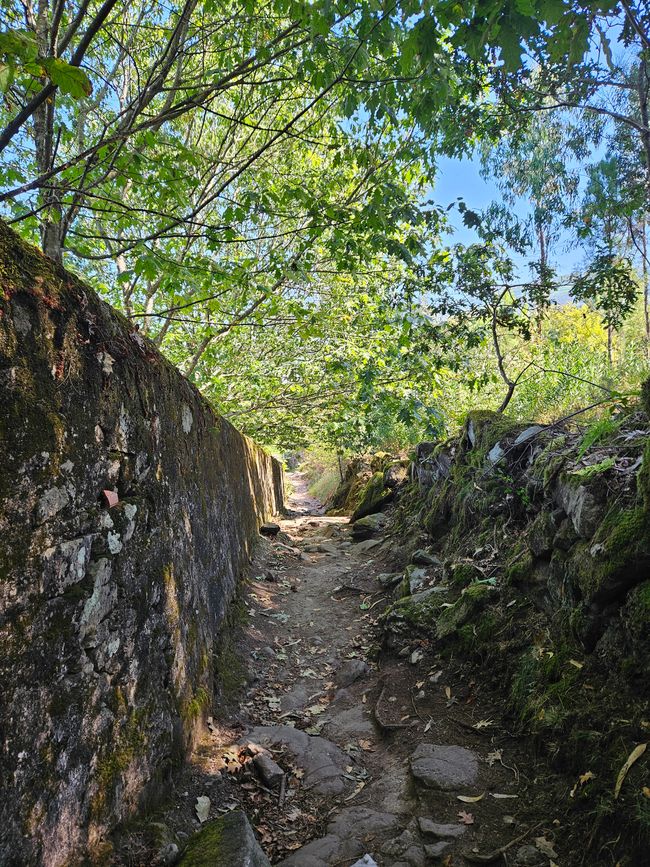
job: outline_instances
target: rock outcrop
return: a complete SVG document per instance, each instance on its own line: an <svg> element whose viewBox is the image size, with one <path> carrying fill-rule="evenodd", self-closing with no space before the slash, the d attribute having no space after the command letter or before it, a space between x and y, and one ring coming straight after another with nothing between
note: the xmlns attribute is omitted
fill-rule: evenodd
<svg viewBox="0 0 650 867"><path fill-rule="evenodd" d="M261 523L282 508L282 471L278 463L211 410L197 391L125 320L71 274L51 263L0 223L0 602L0 865L101 863L107 849L106 833L119 822L164 794L171 772L184 756L198 718L214 696L217 649L224 618Z"/></svg>
<svg viewBox="0 0 650 867"><path fill-rule="evenodd" d="M438 653L471 660L481 668L477 679L494 683L505 700L515 726L539 736L561 770L577 775L589 769L593 786L580 796L626 829L641 854L650 844L645 796L639 793L648 770L647 757L634 764L625 794L612 796L613 781L633 748L648 741L650 632L650 383L645 384L641 403L581 430L562 425L544 426L518 423L496 412L471 412L460 435L438 444L428 443L417 448L409 489L403 491L392 514L389 532L401 535L405 551L423 566L406 565L383 620L384 645L407 656L423 637Z"/></svg>

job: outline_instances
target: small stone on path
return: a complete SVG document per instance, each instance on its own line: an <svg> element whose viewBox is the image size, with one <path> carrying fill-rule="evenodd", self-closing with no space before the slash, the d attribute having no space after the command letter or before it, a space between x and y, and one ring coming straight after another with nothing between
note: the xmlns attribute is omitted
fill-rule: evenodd
<svg viewBox="0 0 650 867"><path fill-rule="evenodd" d="M428 844L424 846L424 851L428 858L440 858L451 847L451 843L444 840L434 844Z"/></svg>
<svg viewBox="0 0 650 867"><path fill-rule="evenodd" d="M411 563L420 566L438 566L442 565L440 560L434 555L423 549L418 549L411 555Z"/></svg>
<svg viewBox="0 0 650 867"><path fill-rule="evenodd" d="M359 554L364 553L380 545L382 540L378 539L367 539L352 546L354 552Z"/></svg>
<svg viewBox="0 0 650 867"><path fill-rule="evenodd" d="M352 525L352 534L355 540L368 539L373 536L380 534L387 524L388 520L387 516L383 513L376 513L356 520Z"/></svg>
<svg viewBox="0 0 650 867"><path fill-rule="evenodd" d="M281 528L279 524L272 522L266 522L260 526L259 532L263 535L270 536L276 536L280 532Z"/></svg>
<svg viewBox="0 0 650 867"><path fill-rule="evenodd" d="M300 730L287 725L279 726L258 726L251 730L247 736L241 739L239 743L250 743L266 747L285 747L293 756L297 764L304 769L303 786L323 795L339 795L346 789L346 768L349 764L349 757L335 744L319 736L311 736Z"/></svg>
<svg viewBox="0 0 650 867"><path fill-rule="evenodd" d="M285 775L283 769L269 756L264 753L258 753L253 760L254 767L264 783L267 787L272 789L278 787Z"/></svg>
<svg viewBox="0 0 650 867"><path fill-rule="evenodd" d="M454 838L460 836L465 833L467 829L465 825L446 823L437 823L426 817L418 817L418 823L421 833L426 836L434 836L440 838Z"/></svg>
<svg viewBox="0 0 650 867"><path fill-rule="evenodd" d="M335 679L336 683L339 688L344 688L349 686L368 673L369 669L367 664L363 660L357 659L350 659L342 664L336 673Z"/></svg>
<svg viewBox="0 0 650 867"><path fill-rule="evenodd" d="M425 786L430 788L446 790L452 790L472 785L477 781L479 767L476 755L469 750L460 746L440 745L421 743L410 757L411 771L416 780Z"/></svg>

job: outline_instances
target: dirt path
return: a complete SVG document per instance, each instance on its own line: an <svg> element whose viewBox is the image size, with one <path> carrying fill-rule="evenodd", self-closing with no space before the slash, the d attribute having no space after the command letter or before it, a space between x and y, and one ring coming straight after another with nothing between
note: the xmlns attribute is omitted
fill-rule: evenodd
<svg viewBox="0 0 650 867"><path fill-rule="evenodd" d="M397 656L381 652L375 623L390 597L376 576L385 573L396 539L355 543L347 519L323 516L300 474L292 474L292 513L275 539L264 539L255 559L246 604L248 621L231 663L236 677L238 659L246 659L248 687L229 712L211 722L164 820L180 842L199 826L194 809L198 795L210 797L210 817L238 807L245 810L271 862L290 867L343 867L368 854L380 867L424 867L429 864L503 863L531 867L580 863L561 852L562 818L553 812L555 800L567 799L566 787L532 759L525 744L504 730L493 694L457 665L430 655L426 641L407 641ZM253 760L262 747L286 775L280 780ZM505 846L505 858L496 852Z"/></svg>

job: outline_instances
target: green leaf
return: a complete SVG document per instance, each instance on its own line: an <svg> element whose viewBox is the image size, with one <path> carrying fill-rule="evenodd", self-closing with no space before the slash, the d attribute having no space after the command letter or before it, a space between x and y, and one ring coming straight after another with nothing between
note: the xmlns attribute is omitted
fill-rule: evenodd
<svg viewBox="0 0 650 867"><path fill-rule="evenodd" d="M17 30L9 30L0 34L0 52L10 59L15 58L25 63L36 59L38 55L38 48L35 36L29 32Z"/></svg>
<svg viewBox="0 0 650 867"><path fill-rule="evenodd" d="M64 93L78 99L88 96L92 91L92 85L88 77L84 71L58 58L46 58L41 61L52 84L58 87Z"/></svg>
<svg viewBox="0 0 650 867"><path fill-rule="evenodd" d="M15 68L13 64L0 62L0 92L6 93L13 83L15 72Z"/></svg>
<svg viewBox="0 0 650 867"><path fill-rule="evenodd" d="M515 0L515 6L518 11L523 15L528 16L535 16L535 5L533 0Z"/></svg>
<svg viewBox="0 0 650 867"><path fill-rule="evenodd" d="M501 48L501 55L507 70L513 72L517 70L521 65L521 48L519 36L509 25L503 25L499 35L499 41Z"/></svg>

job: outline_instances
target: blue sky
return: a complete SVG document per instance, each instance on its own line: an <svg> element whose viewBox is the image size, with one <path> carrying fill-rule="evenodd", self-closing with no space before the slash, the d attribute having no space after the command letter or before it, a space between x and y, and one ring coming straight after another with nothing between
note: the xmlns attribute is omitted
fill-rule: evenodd
<svg viewBox="0 0 650 867"><path fill-rule="evenodd" d="M459 197L464 199L468 207L480 211L494 201L502 201L502 194L493 179L485 180L480 173L480 161L479 157L460 159L441 157L438 161L438 172L437 179L433 192L433 197L436 203L445 207ZM578 269L584 255L582 251L576 248L568 232L558 242L552 256L554 264L560 274L565 274ZM451 211L450 217L454 230L453 235L446 236L445 241L450 242L472 243L477 239L475 232L466 228L458 211ZM529 204L521 198L514 208L519 217L525 218L529 212Z"/></svg>

